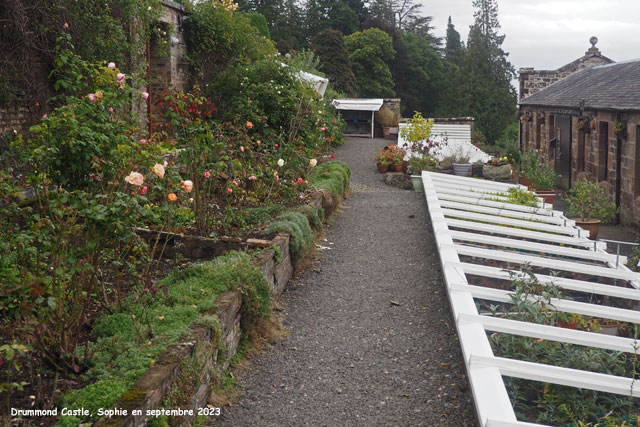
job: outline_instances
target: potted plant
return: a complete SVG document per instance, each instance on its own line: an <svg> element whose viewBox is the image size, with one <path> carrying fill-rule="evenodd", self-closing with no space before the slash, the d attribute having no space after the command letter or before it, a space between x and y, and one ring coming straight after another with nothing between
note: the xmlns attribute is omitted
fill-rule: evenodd
<svg viewBox="0 0 640 427"><path fill-rule="evenodd" d="M555 202L555 192L554 188L559 175L543 161L542 161L535 170L530 178L535 189L536 195L543 197L545 202L554 206Z"/></svg>
<svg viewBox="0 0 640 427"><path fill-rule="evenodd" d="M403 162L406 155L406 151L395 144L391 144L393 145L389 145L386 151L389 159L389 167L390 171L395 172L403 172Z"/></svg>
<svg viewBox="0 0 640 427"><path fill-rule="evenodd" d="M576 217L576 224L582 228L589 231L589 238L593 240L597 238L600 223L613 220L618 210L613 202L611 202L601 186L596 182L589 182L585 178L576 182L572 188L566 194L566 201L569 206L569 216Z"/></svg>
<svg viewBox="0 0 640 427"><path fill-rule="evenodd" d="M507 156L497 158L493 158L486 163L482 167L482 174L485 178L493 180L504 179L510 179L512 176L512 170L511 165Z"/></svg>
<svg viewBox="0 0 640 427"><path fill-rule="evenodd" d="M458 176L468 176L471 168L470 156L466 151L459 147L455 154L453 155L452 164L454 174Z"/></svg>
<svg viewBox="0 0 640 427"><path fill-rule="evenodd" d="M377 121L381 124L383 132L383 136L388 136L392 128L396 128L397 130L399 120L400 118L398 110L392 110L384 105L376 114Z"/></svg>
<svg viewBox="0 0 640 427"><path fill-rule="evenodd" d="M386 146L381 152L377 154L376 158L376 162L378 170L381 173L385 173L388 171L390 163L389 155L387 152L388 150Z"/></svg>
<svg viewBox="0 0 640 427"><path fill-rule="evenodd" d="M421 174L422 171L432 171L436 170L438 163L433 157L427 157L423 155L416 156L410 157L409 164L409 172L411 173L411 177L414 191L419 192L423 192L423 188Z"/></svg>

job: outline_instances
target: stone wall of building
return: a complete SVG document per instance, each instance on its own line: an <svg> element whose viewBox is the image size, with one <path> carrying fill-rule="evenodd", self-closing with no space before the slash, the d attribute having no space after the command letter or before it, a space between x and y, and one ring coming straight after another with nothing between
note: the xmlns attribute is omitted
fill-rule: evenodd
<svg viewBox="0 0 640 427"><path fill-rule="evenodd" d="M614 61L602 55L599 49L595 47L595 43L592 42L592 47L587 50L584 56L556 70L536 70L533 68L521 68L519 71L519 88L520 100L535 93L554 83L567 77L581 70L592 66L609 64Z"/></svg>
<svg viewBox="0 0 640 427"><path fill-rule="evenodd" d="M150 45L150 74L149 91L150 95L149 102L151 119L154 127L163 122L162 101L164 88L174 89L186 92L189 88L189 66L186 60L187 50L185 36L182 25L188 13L186 8L182 5L169 0L161 0L161 4L165 7L165 12L159 23L162 29L159 36L152 38Z"/></svg>
<svg viewBox="0 0 640 427"><path fill-rule="evenodd" d="M539 150L550 166L554 169L557 151L549 142L556 137L555 114L571 115L571 183L583 178L593 181L598 181L612 201L616 201L617 157L617 150L621 148L620 209L620 218L622 223L627 224L640 225L640 113L615 113L608 111L572 111L528 106L521 111L521 127L522 149ZM619 133L615 132L615 122L626 123L626 132Z"/></svg>

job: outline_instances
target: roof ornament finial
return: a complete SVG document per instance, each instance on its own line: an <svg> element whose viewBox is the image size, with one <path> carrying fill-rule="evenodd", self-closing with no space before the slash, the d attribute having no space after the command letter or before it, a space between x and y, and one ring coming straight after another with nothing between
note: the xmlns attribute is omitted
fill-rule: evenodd
<svg viewBox="0 0 640 427"><path fill-rule="evenodd" d="M598 38L596 36L592 36L589 40L589 41L593 48L594 46L595 48L595 46L598 42Z"/></svg>

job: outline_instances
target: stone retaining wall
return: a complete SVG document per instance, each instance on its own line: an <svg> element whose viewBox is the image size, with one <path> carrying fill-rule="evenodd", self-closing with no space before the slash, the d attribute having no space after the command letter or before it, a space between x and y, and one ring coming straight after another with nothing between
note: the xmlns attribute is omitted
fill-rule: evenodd
<svg viewBox="0 0 640 427"><path fill-rule="evenodd" d="M218 325L204 325L197 322L191 328L191 333L180 342L169 347L163 356L128 390L115 407L127 411L126 415L98 420L93 426L139 427L147 425L147 411L157 409L177 410L192 410L194 414L172 418L172 425L190 425L200 408L205 408L209 398L209 391L235 354L242 335L241 316L242 294L238 291L228 291L218 296L214 313L218 319ZM254 263L270 284L272 296L280 296L293 274L293 267L289 250L289 234L282 231L271 240L249 239L244 241L232 239L222 242L211 239L162 233L161 238L169 241L173 251L198 255L197 258L213 254L212 258L233 249L240 250L258 246L264 249L255 258ZM322 205L327 217L336 210L341 200L322 191L313 203L317 207ZM148 230L137 230L144 237L156 239L159 233Z"/></svg>

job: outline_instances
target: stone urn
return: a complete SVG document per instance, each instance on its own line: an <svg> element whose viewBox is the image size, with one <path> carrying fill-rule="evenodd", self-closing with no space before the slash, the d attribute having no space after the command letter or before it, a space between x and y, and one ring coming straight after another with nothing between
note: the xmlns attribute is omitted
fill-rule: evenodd
<svg viewBox="0 0 640 427"><path fill-rule="evenodd" d="M510 165L492 166L494 165L484 164L482 170L482 174L485 179L494 180L506 180L511 179L512 175L512 170Z"/></svg>

